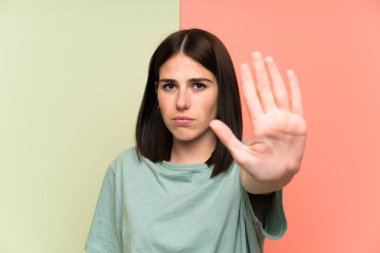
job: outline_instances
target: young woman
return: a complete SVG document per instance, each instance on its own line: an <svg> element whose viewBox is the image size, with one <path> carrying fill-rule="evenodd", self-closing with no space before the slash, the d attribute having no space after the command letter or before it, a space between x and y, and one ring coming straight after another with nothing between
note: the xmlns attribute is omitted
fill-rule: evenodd
<svg viewBox="0 0 380 253"><path fill-rule="evenodd" d="M287 71L290 95L272 57L263 58L259 52L253 53L254 78L247 64L241 66L244 96L253 127L253 139L248 142L242 142L242 119L238 86L232 62L226 49L220 40L208 32L198 29L190 29L176 32L167 37L158 47L151 58L145 91L136 126L136 146L121 153L111 164L105 176L85 248L90 253L169 253L173 252L190 253L230 252L237 253L258 253L263 251L264 238L278 239L284 235L287 225L282 204L282 189L299 170L304 150L307 129L302 114L301 96L297 80L292 71Z"/></svg>

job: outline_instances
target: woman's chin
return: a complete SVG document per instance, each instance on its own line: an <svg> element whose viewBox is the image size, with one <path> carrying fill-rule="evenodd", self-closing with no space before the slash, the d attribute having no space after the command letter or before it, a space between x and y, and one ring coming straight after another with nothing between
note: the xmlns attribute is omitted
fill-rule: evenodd
<svg viewBox="0 0 380 253"><path fill-rule="evenodd" d="M208 129L208 130L201 132L196 132L176 133L172 133L173 135L173 141L176 142L188 143L203 142L207 140L208 139L215 139L215 137L211 129Z"/></svg>

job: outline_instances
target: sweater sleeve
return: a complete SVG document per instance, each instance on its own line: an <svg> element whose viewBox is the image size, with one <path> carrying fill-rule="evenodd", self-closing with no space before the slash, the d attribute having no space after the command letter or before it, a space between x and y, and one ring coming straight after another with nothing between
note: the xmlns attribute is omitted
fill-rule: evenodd
<svg viewBox="0 0 380 253"><path fill-rule="evenodd" d="M282 196L283 190L276 191L272 196L269 204L266 210L264 226L262 223L254 212L251 205L255 205L255 202L250 202L248 194L245 190L243 186L241 186L242 190L243 203L246 213L246 221L249 225L253 225L257 235L263 239L264 236L272 240L276 240L281 238L285 233L287 229L287 223L285 214L283 206Z"/></svg>
<svg viewBox="0 0 380 253"><path fill-rule="evenodd" d="M114 168L111 164L104 177L101 189L96 206L91 226L85 246L85 250L89 253L122 253L122 242L121 227L122 221L120 197L116 188L116 181Z"/></svg>

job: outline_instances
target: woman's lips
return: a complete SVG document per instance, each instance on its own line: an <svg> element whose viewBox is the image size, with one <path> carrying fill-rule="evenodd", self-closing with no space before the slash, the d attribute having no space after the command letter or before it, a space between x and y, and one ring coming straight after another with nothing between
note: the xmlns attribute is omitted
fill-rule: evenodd
<svg viewBox="0 0 380 253"><path fill-rule="evenodd" d="M188 117L182 116L178 116L172 119L173 120L175 124L180 125L187 125L191 123L194 119Z"/></svg>

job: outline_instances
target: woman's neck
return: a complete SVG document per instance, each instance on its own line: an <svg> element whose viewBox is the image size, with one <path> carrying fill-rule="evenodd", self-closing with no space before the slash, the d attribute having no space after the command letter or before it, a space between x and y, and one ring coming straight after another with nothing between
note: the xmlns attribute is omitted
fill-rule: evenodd
<svg viewBox="0 0 380 253"><path fill-rule="evenodd" d="M216 142L216 137L211 131L200 138L190 141L180 141L173 138L173 143L170 162L179 164L183 164L202 163L206 162L210 157L215 148Z"/></svg>

